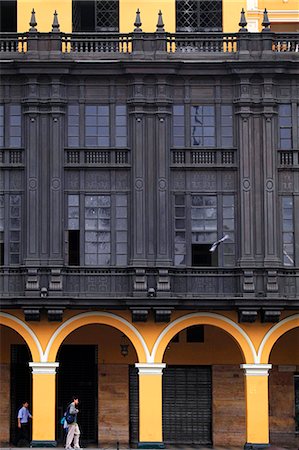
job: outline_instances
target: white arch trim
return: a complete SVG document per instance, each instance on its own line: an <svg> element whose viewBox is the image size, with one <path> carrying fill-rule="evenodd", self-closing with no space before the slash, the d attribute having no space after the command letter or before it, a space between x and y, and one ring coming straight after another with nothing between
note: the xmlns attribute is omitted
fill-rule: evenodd
<svg viewBox="0 0 299 450"><path fill-rule="evenodd" d="M33 331L27 324L23 322L18 318L14 316L4 312L0 312L0 316L7 318L16 323L26 330L32 338L36 345L39 353L40 361L43 361L43 352L42 347L36 335Z"/></svg>
<svg viewBox="0 0 299 450"><path fill-rule="evenodd" d="M155 343L150 356L150 362L154 362L157 350L162 340L168 331L172 329L176 325L188 319L192 318L203 317L214 318L229 324L239 332L245 339L251 349L254 361L256 364L258 361L258 357L256 351L252 342L249 336L240 326L230 319L224 316L218 314L201 312L203 313L192 313L181 317L177 319L173 322L168 325L163 331L158 338Z"/></svg>
<svg viewBox="0 0 299 450"><path fill-rule="evenodd" d="M111 313L103 312L86 312L88 313L83 313L75 316L69 319L65 322L55 331L50 340L46 348L42 361L45 362L47 361L51 348L56 337L60 334L63 329L73 322L79 319L93 316L114 318L113 319L127 326L135 335L140 342L145 353L147 362L149 362L150 354L147 346L145 341L139 331L129 322L125 319L121 317Z"/></svg>
<svg viewBox="0 0 299 450"><path fill-rule="evenodd" d="M259 347L258 352L258 361L260 364L261 357L265 346L268 340L273 333L282 326L287 323L295 319L299 319L299 314L295 314L293 315L288 317L284 319L278 323L273 326L266 334L263 339Z"/></svg>

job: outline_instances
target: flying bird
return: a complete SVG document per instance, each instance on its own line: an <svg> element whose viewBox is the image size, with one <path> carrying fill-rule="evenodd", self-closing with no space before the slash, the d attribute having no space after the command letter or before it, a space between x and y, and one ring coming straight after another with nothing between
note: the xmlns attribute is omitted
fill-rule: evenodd
<svg viewBox="0 0 299 450"><path fill-rule="evenodd" d="M228 235L224 235L221 239L218 240L213 243L209 250L210 252L214 252L218 247L220 244L221 243L230 238L229 237Z"/></svg>
<svg viewBox="0 0 299 450"><path fill-rule="evenodd" d="M285 255L292 265L294 265L294 261L284 249L283 251L284 255Z"/></svg>

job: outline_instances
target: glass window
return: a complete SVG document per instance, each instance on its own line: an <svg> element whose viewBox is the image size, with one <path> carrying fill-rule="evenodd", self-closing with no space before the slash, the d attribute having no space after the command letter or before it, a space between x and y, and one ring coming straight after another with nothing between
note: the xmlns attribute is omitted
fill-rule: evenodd
<svg viewBox="0 0 299 450"><path fill-rule="evenodd" d="M184 147L185 145L185 118L184 105L174 105L173 108L173 146L176 147Z"/></svg>
<svg viewBox="0 0 299 450"><path fill-rule="evenodd" d="M222 0L176 0L176 31L192 32L193 31L222 31Z"/></svg>
<svg viewBox="0 0 299 450"><path fill-rule="evenodd" d="M215 107L212 105L207 105L203 106L191 106L191 146L207 147L216 145L215 136Z"/></svg>
<svg viewBox="0 0 299 450"><path fill-rule="evenodd" d="M68 194L68 245L69 265L80 265L80 248L83 250L84 255L83 260L85 265L101 266L114 264L119 265L127 265L128 228L127 194L103 195L85 195L84 199L82 223L84 226L84 233L79 234L80 224L80 214L79 195L75 194ZM80 240L82 240L80 247Z"/></svg>
<svg viewBox="0 0 299 450"><path fill-rule="evenodd" d="M106 147L110 145L109 113L109 106L103 106L87 105L85 108L85 145L88 146Z"/></svg>
<svg viewBox="0 0 299 450"><path fill-rule="evenodd" d="M2 105L0 105L0 147L4 147L4 106Z"/></svg>
<svg viewBox="0 0 299 450"><path fill-rule="evenodd" d="M175 265L182 265L191 264L194 266L235 266L235 258L236 254L235 243L235 199L234 195L210 195L194 194L190 196L181 194L175 195L174 212L174 261ZM186 218L186 200L190 201L189 213ZM211 251L212 244L223 238L225 238ZM185 237L187 229L191 231L190 238Z"/></svg>
<svg viewBox="0 0 299 450"><path fill-rule="evenodd" d="M78 147L79 145L79 105L69 105L68 108L68 146L71 147Z"/></svg>
<svg viewBox="0 0 299 450"><path fill-rule="evenodd" d="M233 195L223 195L223 206L222 210L223 214L223 223L222 232L223 236L227 235L228 239L222 242L223 258L223 266L235 266L235 204Z"/></svg>
<svg viewBox="0 0 299 450"><path fill-rule="evenodd" d="M294 266L294 233L293 210L293 198L290 196L284 196L282 199L282 230L283 252L283 262L285 266Z"/></svg>
<svg viewBox="0 0 299 450"><path fill-rule="evenodd" d="M278 113L279 135L279 148L283 150L288 150L292 149L292 113L290 104L284 104L280 105L279 104Z"/></svg>
<svg viewBox="0 0 299 450"><path fill-rule="evenodd" d="M233 145L233 115L232 106L230 105L221 105L221 146L224 147L232 147Z"/></svg>
<svg viewBox="0 0 299 450"><path fill-rule="evenodd" d="M127 110L126 105L116 105L115 126L115 146L118 147L126 147L127 145Z"/></svg>
<svg viewBox="0 0 299 450"><path fill-rule="evenodd" d="M185 195L175 195L175 225L174 248L174 257L176 266L182 265L186 265L186 212L185 199Z"/></svg>
<svg viewBox="0 0 299 450"><path fill-rule="evenodd" d="M21 106L19 105L9 105L9 123L8 127L9 135L9 146L14 148L21 147Z"/></svg>

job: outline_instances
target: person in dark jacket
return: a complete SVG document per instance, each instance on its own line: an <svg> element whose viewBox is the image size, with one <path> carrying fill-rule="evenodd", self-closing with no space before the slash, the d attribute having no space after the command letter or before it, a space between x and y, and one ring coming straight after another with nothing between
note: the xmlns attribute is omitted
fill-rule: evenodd
<svg viewBox="0 0 299 450"><path fill-rule="evenodd" d="M73 422L68 424L68 431L66 440L66 444L65 448L68 449L72 449L72 445L71 447L72 441L74 445L73 449L80 449L79 440L80 434L80 430L77 421L77 414L79 413L79 409L77 409L77 408L79 401L77 396L73 396L72 401L68 407L69 411L69 415L70 414L74 416L74 420Z"/></svg>

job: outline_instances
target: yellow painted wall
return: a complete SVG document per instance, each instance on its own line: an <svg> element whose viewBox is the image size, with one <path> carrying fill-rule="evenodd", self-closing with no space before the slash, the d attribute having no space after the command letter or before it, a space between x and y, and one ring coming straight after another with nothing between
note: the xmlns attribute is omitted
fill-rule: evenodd
<svg viewBox="0 0 299 450"><path fill-rule="evenodd" d="M31 17L31 12L34 7L36 15L37 29L40 32L49 32L52 30L53 14L56 8L58 15L58 19L60 26L60 30L64 32L72 32L72 0L17 0L17 32L23 32L28 31L30 27L29 24Z"/></svg>
<svg viewBox="0 0 299 450"><path fill-rule="evenodd" d="M282 364L299 365L299 328L295 328L284 335L280 338L278 340L274 346L272 351L270 355L270 362L274 365L278 364Z"/></svg>
<svg viewBox="0 0 299 450"><path fill-rule="evenodd" d="M100 364L113 364L117 363L122 364L133 364L137 362L137 355L134 348L127 338L126 342L129 346L128 350L129 350L128 356L124 357L120 354L120 342L122 342L122 333L115 329L104 325L88 325L77 330L72 333L66 338L63 344L70 345L74 345L79 344L84 345L98 345L98 360Z"/></svg>
<svg viewBox="0 0 299 450"><path fill-rule="evenodd" d="M26 344L26 343L22 337L15 331L10 328L1 325L0 328L0 362L3 363L10 363L11 356L10 355L11 350L10 346L13 344Z"/></svg>
<svg viewBox="0 0 299 450"><path fill-rule="evenodd" d="M171 342L166 350L163 361L168 365L175 364L202 364L206 365L215 364L240 364L243 362L242 355L236 342L225 332L215 327L208 326L204 326L204 343L187 343L186 338L186 330L179 333L179 343Z"/></svg>
<svg viewBox="0 0 299 450"><path fill-rule="evenodd" d="M269 443L268 420L268 376L246 376L245 379L246 405L246 421L247 425L246 430L246 441L249 443Z"/></svg>
<svg viewBox="0 0 299 450"><path fill-rule="evenodd" d="M161 10L163 15L163 21L165 26L165 30L169 32L175 32L175 0L119 0L120 16L120 32L133 32L137 9L139 8L141 16L142 27L142 31L147 32L152 32L156 30L159 9Z"/></svg>
<svg viewBox="0 0 299 450"><path fill-rule="evenodd" d="M246 3L240 0L224 0L223 3L223 32L237 32L239 29L240 14L242 7L246 7Z"/></svg>
<svg viewBox="0 0 299 450"><path fill-rule="evenodd" d="M245 9L247 20L253 19L258 21L259 30L262 30L262 12L266 6L269 11L269 17L281 22L279 31L281 31L281 24L284 31L294 31L289 23L283 24L284 20L292 19L293 24L299 25L298 0L289 0L285 3L280 0L259 0L257 11L246 11L246 4L241 0L223 0L223 32L237 32L239 28L240 13L243 6ZM175 32L175 0L119 0L120 19L119 24L121 33L133 32L137 8L139 8L141 13L142 29L145 32L152 32L156 30L158 12L161 8L166 31L171 32ZM55 8L59 15L60 30L64 32L72 32L72 0L18 0L18 32L28 31L32 8L36 10L37 28L39 32L50 32ZM290 10L290 14L284 13Z"/></svg>

